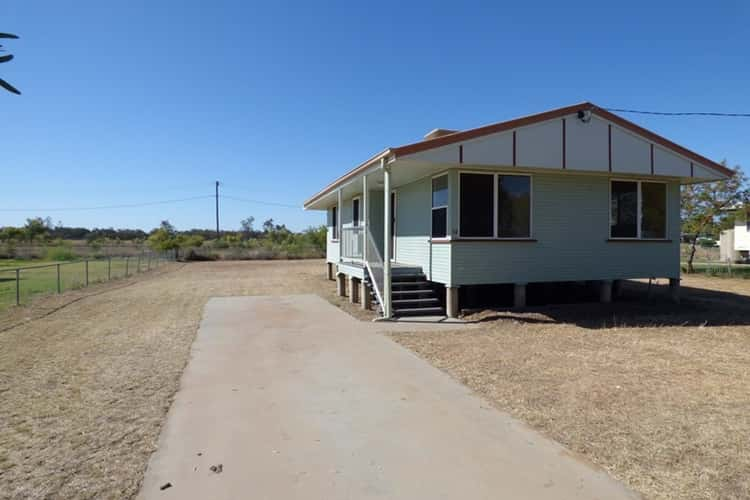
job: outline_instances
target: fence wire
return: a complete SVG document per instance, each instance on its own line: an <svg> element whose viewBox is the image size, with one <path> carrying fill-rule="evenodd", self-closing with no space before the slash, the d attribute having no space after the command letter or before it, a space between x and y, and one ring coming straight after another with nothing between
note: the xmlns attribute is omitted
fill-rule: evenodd
<svg viewBox="0 0 750 500"><path fill-rule="evenodd" d="M10 306L27 304L35 295L58 293L83 288L93 284L106 282L149 271L162 265L166 262L174 260L174 256L168 253L146 253L135 256L109 257L76 261L45 264L21 267L0 267L0 311Z"/></svg>

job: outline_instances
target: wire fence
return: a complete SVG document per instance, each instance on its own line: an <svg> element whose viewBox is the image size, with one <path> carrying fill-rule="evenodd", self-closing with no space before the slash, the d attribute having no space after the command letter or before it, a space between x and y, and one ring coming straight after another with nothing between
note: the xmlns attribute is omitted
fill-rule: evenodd
<svg viewBox="0 0 750 500"><path fill-rule="evenodd" d="M166 262L175 260L172 253L153 253L149 252L134 256L108 257L67 262L53 263L22 267L4 268L0 266L0 311L12 305L22 305L28 303L33 296L40 294L61 293L86 287L92 284L106 282L149 271L162 265Z"/></svg>

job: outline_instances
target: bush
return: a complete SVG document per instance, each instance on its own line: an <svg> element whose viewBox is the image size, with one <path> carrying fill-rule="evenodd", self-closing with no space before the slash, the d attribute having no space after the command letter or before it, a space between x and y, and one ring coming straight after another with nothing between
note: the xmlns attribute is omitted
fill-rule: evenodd
<svg viewBox="0 0 750 500"><path fill-rule="evenodd" d="M74 260L78 257L69 246L61 244L56 246L47 248L45 251L45 258L49 260L62 261Z"/></svg>

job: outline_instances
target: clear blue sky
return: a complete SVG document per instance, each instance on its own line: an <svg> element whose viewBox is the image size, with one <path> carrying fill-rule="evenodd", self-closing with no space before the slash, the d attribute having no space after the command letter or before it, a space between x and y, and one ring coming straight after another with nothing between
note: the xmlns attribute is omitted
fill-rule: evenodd
<svg viewBox="0 0 750 500"><path fill-rule="evenodd" d="M586 100L605 106L675 111L750 112L750 4L746 2L637 2L526 2L302 2L298 3L203 0L58 1L6 0L0 4L0 29L23 37L7 44L17 59L0 67L0 75L24 91L22 97L0 92L0 208L56 208L135 203L212 194L214 179L222 180L226 195L301 206L302 201L340 174L382 148L415 141L433 127L468 128ZM213 202L209 199L143 208L82 211L0 211L0 225L19 225L29 216L49 216L68 225L152 228L167 218L179 228L213 227ZM750 118L653 118L625 116L711 158L750 166ZM237 228L241 219L252 214L258 222L270 217L297 230L324 221L322 213L226 200L222 204L222 228Z"/></svg>

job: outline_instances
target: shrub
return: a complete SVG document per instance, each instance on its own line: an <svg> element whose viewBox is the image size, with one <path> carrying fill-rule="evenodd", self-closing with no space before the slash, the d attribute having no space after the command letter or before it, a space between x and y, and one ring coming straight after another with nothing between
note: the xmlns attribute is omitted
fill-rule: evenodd
<svg viewBox="0 0 750 500"><path fill-rule="evenodd" d="M75 260L77 257L70 246L62 244L56 246L47 248L45 251L45 258L49 260L62 261Z"/></svg>

